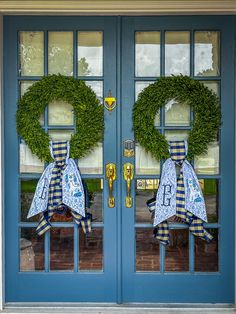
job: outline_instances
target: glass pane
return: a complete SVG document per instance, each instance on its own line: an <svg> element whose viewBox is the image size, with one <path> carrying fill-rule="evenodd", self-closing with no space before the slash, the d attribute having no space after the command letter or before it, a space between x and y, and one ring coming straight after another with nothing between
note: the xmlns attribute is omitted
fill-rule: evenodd
<svg viewBox="0 0 236 314"><path fill-rule="evenodd" d="M218 218L219 200L218 202L219 196L219 183L217 179L200 179L199 182L204 195L206 206L208 221L210 223L214 223L218 222Z"/></svg>
<svg viewBox="0 0 236 314"><path fill-rule="evenodd" d="M78 164L79 168L81 173L86 174L102 174L103 170L103 148L102 143L99 143L97 147L88 155L83 158L79 159Z"/></svg>
<svg viewBox="0 0 236 314"><path fill-rule="evenodd" d="M21 81L20 84L20 93L21 97L23 96L25 92L27 92L29 87L33 85L36 82L34 81ZM39 120L41 125L43 126L44 124L44 114L42 114Z"/></svg>
<svg viewBox="0 0 236 314"><path fill-rule="evenodd" d="M44 236L38 237L35 231L35 228L21 228L20 231L20 270L21 272L30 271L43 271L44 269Z"/></svg>
<svg viewBox="0 0 236 314"><path fill-rule="evenodd" d="M97 96L97 97L102 104L103 102L103 82L101 81L85 81L86 85L90 86Z"/></svg>
<svg viewBox="0 0 236 314"><path fill-rule="evenodd" d="M138 96L143 90L145 88L154 82L150 81L138 81L136 82L135 83L135 101L137 101L138 97ZM160 111L157 112L159 113L157 113L154 121L154 125L156 126L160 126Z"/></svg>
<svg viewBox="0 0 236 314"><path fill-rule="evenodd" d="M60 74L69 76L73 75L73 33L71 32L49 32L48 35L48 70L49 74L56 74L60 73Z"/></svg>
<svg viewBox="0 0 236 314"><path fill-rule="evenodd" d="M51 232L50 233L50 270L64 270L72 271L74 268L74 239L74 229L72 228L53 228Z"/></svg>
<svg viewBox="0 0 236 314"><path fill-rule="evenodd" d="M195 238L195 271L204 272L215 272L219 271L218 252L218 230L216 229L210 229L208 230L207 230L214 238L212 242L208 243L203 240L196 237Z"/></svg>
<svg viewBox="0 0 236 314"><path fill-rule="evenodd" d="M152 77L160 76L160 32L151 31L149 32L136 32L135 35L135 75L140 77L141 76L154 76Z"/></svg>
<svg viewBox="0 0 236 314"><path fill-rule="evenodd" d="M24 141L21 138L20 143L20 172L23 173L42 173L44 169L44 163L39 160L37 156L32 154L31 151Z"/></svg>
<svg viewBox="0 0 236 314"><path fill-rule="evenodd" d="M165 33L165 76L184 74L182 75L190 75L190 33L186 31L169 31Z"/></svg>
<svg viewBox="0 0 236 314"><path fill-rule="evenodd" d="M73 109L72 105L60 100L56 100L48 104L48 124L51 125L73 125L74 123L74 118Z"/></svg>
<svg viewBox="0 0 236 314"><path fill-rule="evenodd" d="M160 267L159 242L154 238L152 229L142 228L136 228L136 271L159 271Z"/></svg>
<svg viewBox="0 0 236 314"><path fill-rule="evenodd" d="M170 230L170 243L167 247L166 245L165 264L165 270L168 271L188 271L189 269L189 249L188 230L182 229L178 229L180 230Z"/></svg>
<svg viewBox="0 0 236 314"><path fill-rule="evenodd" d="M147 153L144 148L143 148L138 144L136 144L135 147L135 161L136 173L137 175L148 174L160 174L160 162L153 158L150 153Z"/></svg>
<svg viewBox="0 0 236 314"><path fill-rule="evenodd" d="M189 135L189 131L187 130L168 130L164 132L166 133L165 134L167 141L174 141L187 140Z"/></svg>
<svg viewBox="0 0 236 314"><path fill-rule="evenodd" d="M150 223L152 222L152 215L149 211L147 207L146 202L154 197L156 197L156 192L158 187L159 181L158 179L140 179L136 181L136 222L143 223L145 222Z"/></svg>
<svg viewBox="0 0 236 314"><path fill-rule="evenodd" d="M208 146L208 150L207 153L199 156L196 156L194 160L195 172L198 174L214 175L219 173L219 142L214 142Z"/></svg>
<svg viewBox="0 0 236 314"><path fill-rule="evenodd" d="M75 134L74 133L73 130L51 130L47 133L49 133L51 140L56 141L65 140L69 140L71 139L71 135Z"/></svg>
<svg viewBox="0 0 236 314"><path fill-rule="evenodd" d="M194 76L218 76L220 73L220 37L219 32L215 31L195 31L195 44L194 49L195 47L194 54L195 58L194 59Z"/></svg>
<svg viewBox="0 0 236 314"><path fill-rule="evenodd" d="M172 99L165 104L165 125L168 126L189 126L190 124L190 106L186 103L188 102L182 102L180 103Z"/></svg>
<svg viewBox="0 0 236 314"><path fill-rule="evenodd" d="M34 32L29 31L25 32L19 32L20 48L20 65L19 72L21 76L40 76L44 75L44 32Z"/></svg>
<svg viewBox="0 0 236 314"><path fill-rule="evenodd" d="M36 81L21 81L20 84L20 91L21 97L23 96L26 91L27 91L29 87L33 85L35 82Z"/></svg>
<svg viewBox="0 0 236 314"><path fill-rule="evenodd" d="M79 240L79 269L82 270L90 270L88 271L95 270L103 270L103 230L100 228L93 228L91 233L90 233L86 237L82 229L80 227Z"/></svg>
<svg viewBox="0 0 236 314"><path fill-rule="evenodd" d="M219 97L220 95L220 86L219 82L211 81L201 81L202 83L212 91Z"/></svg>
<svg viewBox="0 0 236 314"><path fill-rule="evenodd" d="M89 210L89 211L92 215L93 221L98 222L102 222L103 220L103 179L84 179L85 183L84 184L86 192L87 198L87 206Z"/></svg>
<svg viewBox="0 0 236 314"><path fill-rule="evenodd" d="M103 34L101 31L91 32L87 31L88 32L78 32L78 76L103 76Z"/></svg>
<svg viewBox="0 0 236 314"><path fill-rule="evenodd" d="M51 220L51 222L72 222L73 220L73 218L69 209L63 210L65 209L63 209L60 214L59 209L58 212L54 214Z"/></svg>
<svg viewBox="0 0 236 314"><path fill-rule="evenodd" d="M39 215L37 215L29 219L27 219L28 212L30 208L34 195L38 181L37 179L21 179L21 209L20 207L21 213L20 215L22 223L23 222L30 222L34 221L38 222L39 220Z"/></svg>

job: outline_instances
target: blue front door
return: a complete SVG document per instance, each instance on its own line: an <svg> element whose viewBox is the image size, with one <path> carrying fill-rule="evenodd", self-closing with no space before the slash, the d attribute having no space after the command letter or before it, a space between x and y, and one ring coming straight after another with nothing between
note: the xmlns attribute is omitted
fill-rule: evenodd
<svg viewBox="0 0 236 314"><path fill-rule="evenodd" d="M133 302L176 303L186 302L233 303L234 297L234 154L234 95L232 18L202 17L19 17L8 16L4 22L5 159L6 302L102 302L125 303ZM171 222L171 241L168 247L161 245L153 237L151 216L144 203L156 193L162 164L157 162L134 141L132 119L132 107L141 90L160 77L183 73L201 81L216 92L221 99L222 113L222 127L217 140L209 146L208 154L194 159L194 165L206 199L209 222L205 227L215 236L212 244L206 244L190 235L187 225ZM52 219L52 230L40 238L35 235L38 217L28 221L26 217L36 185L45 165L32 155L25 143L17 135L15 121L17 101L30 85L42 77L53 73L76 77L82 79L93 88L101 102L110 91L116 98L116 107L111 111L104 109L105 132L104 139L92 153L78 162L87 191L87 204L93 216L92 233L87 237L69 217L56 216ZM179 104L175 107L165 106L155 119L155 125L169 139L187 139L193 117L191 110L187 104ZM68 103L52 102L48 106L41 120L42 126L52 139L69 139L75 128L72 109ZM113 185L114 207L109 206L109 185L106 176L106 166L111 163L116 164L116 179ZM127 163L134 167L134 175L132 179L130 192L131 202L127 201L128 188L124 173Z"/></svg>

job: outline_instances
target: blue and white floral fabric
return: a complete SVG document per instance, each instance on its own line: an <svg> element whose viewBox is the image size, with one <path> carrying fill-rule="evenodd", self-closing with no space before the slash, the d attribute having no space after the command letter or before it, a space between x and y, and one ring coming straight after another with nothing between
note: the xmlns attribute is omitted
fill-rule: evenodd
<svg viewBox="0 0 236 314"><path fill-rule="evenodd" d="M212 236L203 228L203 221L207 222L207 217L205 203L203 195L196 175L190 163L185 159L186 157L188 148L187 141L171 141L169 144L169 149L171 158L167 159L163 165L161 178L155 201L151 200L147 203L149 208L155 208L154 226L157 226L156 232L156 236L162 243L167 244L169 243L169 230L167 222L167 219L173 216L176 216L184 222L189 224L189 229L193 234L202 238L207 241L212 241ZM179 175L176 174L176 168L179 168Z"/></svg>
<svg viewBox="0 0 236 314"><path fill-rule="evenodd" d="M44 213L36 230L39 235L50 229L50 220L55 213L62 213L67 209L69 209L76 223L80 225L80 223L87 234L91 229L91 214L86 214L85 207L85 196L81 176L74 160L69 157L69 151L70 147L68 141L58 141L54 142L50 142L50 147L51 155L54 160L54 162L48 165L41 177L36 188L36 190L27 218L34 216L40 213Z"/></svg>

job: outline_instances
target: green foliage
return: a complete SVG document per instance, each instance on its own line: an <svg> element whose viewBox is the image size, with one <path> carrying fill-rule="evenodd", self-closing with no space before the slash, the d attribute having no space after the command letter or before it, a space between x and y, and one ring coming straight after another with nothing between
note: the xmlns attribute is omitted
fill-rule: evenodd
<svg viewBox="0 0 236 314"><path fill-rule="evenodd" d="M40 117L44 112L46 106L51 102L55 100L62 100L72 105L76 121L76 133L70 137L70 154L72 158L80 158L86 155L96 146L98 142L102 140L104 128L103 113L103 108L92 89L86 85L83 81L70 77L59 75L51 75L42 78L41 80L32 85L29 89L18 102L18 108L16 117L17 123L17 130L19 134L25 141L33 153L37 155L39 159L47 162L51 161L49 146L49 134L45 133L39 122Z"/></svg>
<svg viewBox="0 0 236 314"><path fill-rule="evenodd" d="M25 181L21 181L21 193L33 193L35 192L38 181L39 180L27 180Z"/></svg>
<svg viewBox="0 0 236 314"><path fill-rule="evenodd" d="M154 125L154 119L159 109L172 99L174 99L178 102L187 102L191 107L194 113L194 119L188 140L188 155L187 157L190 161L193 157L207 152L208 144L215 140L221 123L221 115L219 99L214 93L201 83L187 76L179 75L180 76L163 77L147 87L140 93L138 99L135 104L133 110L133 127L135 135L135 139L144 147L146 151L151 153L157 160L169 158L168 147L168 143L164 135L157 130Z"/></svg>

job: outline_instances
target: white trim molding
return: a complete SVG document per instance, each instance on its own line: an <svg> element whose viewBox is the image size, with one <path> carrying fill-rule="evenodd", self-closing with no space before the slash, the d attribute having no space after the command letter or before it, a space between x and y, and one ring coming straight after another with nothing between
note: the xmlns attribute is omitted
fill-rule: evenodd
<svg viewBox="0 0 236 314"><path fill-rule="evenodd" d="M134 14L138 15L173 14L236 14L236 0L89 0L79 0L75 1L69 0L40 0L42 1L34 0L0 0L0 12L4 14L38 14L42 13L47 14L53 13L64 14L95 14L116 15L120 14L125 15L130 15Z"/></svg>

